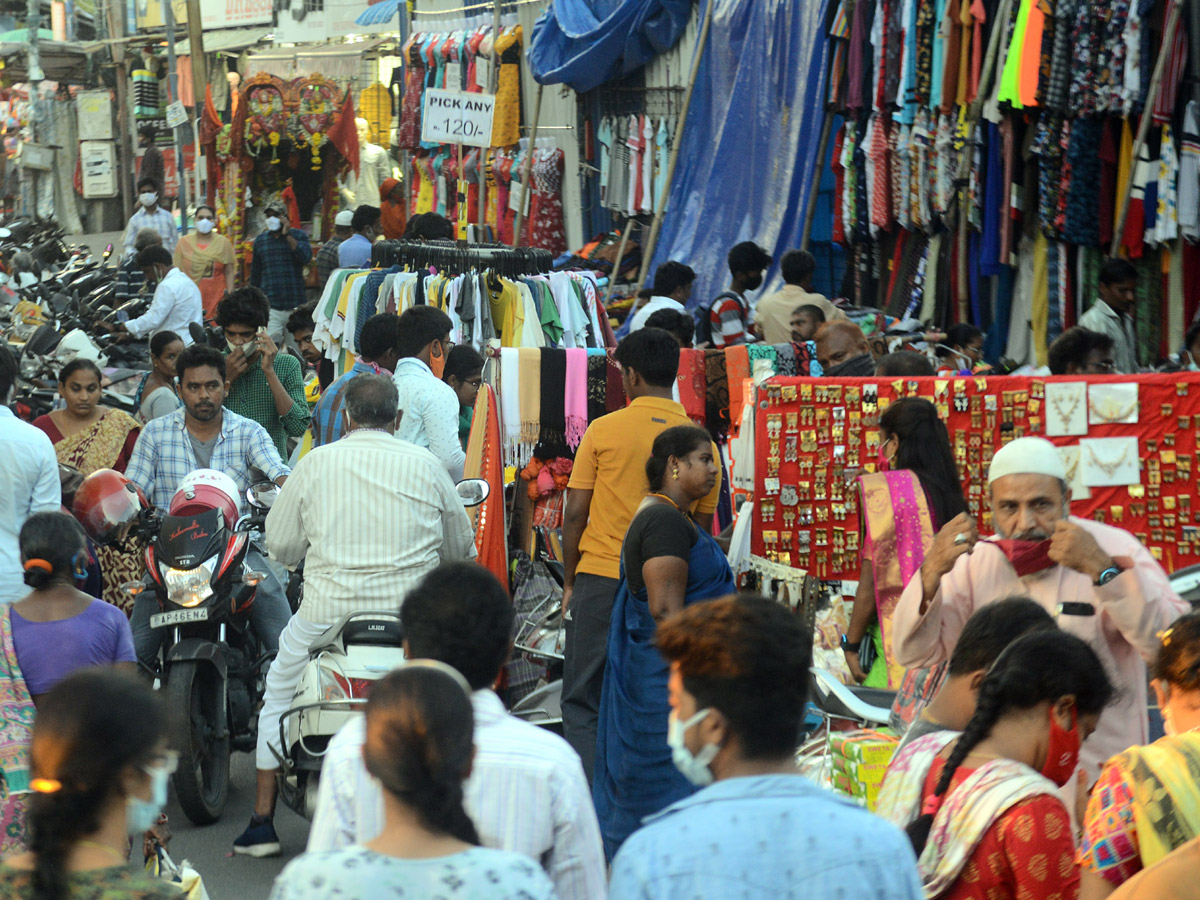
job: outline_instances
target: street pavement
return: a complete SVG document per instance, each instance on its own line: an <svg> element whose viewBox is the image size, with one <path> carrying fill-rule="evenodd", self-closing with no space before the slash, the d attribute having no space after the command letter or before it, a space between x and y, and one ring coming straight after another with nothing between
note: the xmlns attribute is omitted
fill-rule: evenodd
<svg viewBox="0 0 1200 900"><path fill-rule="evenodd" d="M280 803L275 818L275 826L282 844L283 856L275 858L259 859L232 855L232 842L246 826L252 813L255 785L254 757L252 753L233 753L231 764L231 782L227 807L221 820L213 825L197 827L188 820L180 808L172 790L167 810L169 822L173 835L169 848L172 859L178 863L187 858L201 875L211 900L267 900L275 878L290 859L304 851L310 823ZM140 843L136 852L140 855Z"/></svg>

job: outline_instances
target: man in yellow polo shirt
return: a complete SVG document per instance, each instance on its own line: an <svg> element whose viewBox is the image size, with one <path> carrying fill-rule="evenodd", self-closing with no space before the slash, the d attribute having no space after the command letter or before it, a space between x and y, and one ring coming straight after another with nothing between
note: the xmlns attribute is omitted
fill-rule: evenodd
<svg viewBox="0 0 1200 900"><path fill-rule="evenodd" d="M568 488L563 527L565 576L564 603L566 618L562 702L564 736L579 754L590 783L594 763L598 716L610 619L618 583L622 542L631 519L649 489L645 468L655 438L667 428L690 423L682 405L671 398L679 363L679 343L664 329L646 327L623 338L615 352L629 406L595 420L587 430L578 449ZM693 509L693 516L700 528L710 530L720 491L720 478L710 494Z"/></svg>

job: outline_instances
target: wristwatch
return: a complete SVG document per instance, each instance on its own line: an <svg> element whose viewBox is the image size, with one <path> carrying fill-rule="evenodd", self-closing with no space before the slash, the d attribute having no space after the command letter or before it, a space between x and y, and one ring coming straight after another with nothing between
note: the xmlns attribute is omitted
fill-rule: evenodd
<svg viewBox="0 0 1200 900"><path fill-rule="evenodd" d="M1094 582L1095 586L1102 586L1107 584L1120 575L1122 570L1114 565L1103 570Z"/></svg>
<svg viewBox="0 0 1200 900"><path fill-rule="evenodd" d="M854 653L858 653L862 643L861 639L858 641L853 643L848 640L846 635L843 633L840 639L841 649L845 652Z"/></svg>

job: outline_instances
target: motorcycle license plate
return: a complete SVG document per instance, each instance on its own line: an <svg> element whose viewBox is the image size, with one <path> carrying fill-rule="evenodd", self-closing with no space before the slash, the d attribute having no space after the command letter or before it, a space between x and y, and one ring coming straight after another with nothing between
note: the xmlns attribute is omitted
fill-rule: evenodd
<svg viewBox="0 0 1200 900"><path fill-rule="evenodd" d="M185 609L155 614L150 617L150 628L156 628L193 622L204 621L208 619L209 612L206 607L192 609Z"/></svg>

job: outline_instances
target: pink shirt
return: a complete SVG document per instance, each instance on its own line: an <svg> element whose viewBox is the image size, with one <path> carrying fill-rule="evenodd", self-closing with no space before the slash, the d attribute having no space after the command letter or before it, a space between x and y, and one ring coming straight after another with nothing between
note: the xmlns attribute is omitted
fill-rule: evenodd
<svg viewBox="0 0 1200 900"><path fill-rule="evenodd" d="M919 571L908 583L893 615L893 645L898 663L908 667L929 667L948 659L967 619L979 606L1014 595L1028 595L1055 616L1059 627L1087 641L1101 657L1120 694L1104 712L1095 732L1082 747L1081 762L1094 782L1104 761L1131 746L1148 743L1146 660L1153 659L1160 644L1156 635L1189 608L1170 586L1168 576L1146 548L1125 530L1072 516L1071 521L1088 531L1106 553L1127 569L1103 587L1096 587L1089 576L1059 565L1021 579L1001 551L990 543L995 537L982 540L971 553L960 557L952 571L945 575L924 616L919 613L922 591ZM1096 608L1096 615L1058 615L1059 603L1086 603Z"/></svg>

